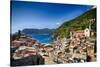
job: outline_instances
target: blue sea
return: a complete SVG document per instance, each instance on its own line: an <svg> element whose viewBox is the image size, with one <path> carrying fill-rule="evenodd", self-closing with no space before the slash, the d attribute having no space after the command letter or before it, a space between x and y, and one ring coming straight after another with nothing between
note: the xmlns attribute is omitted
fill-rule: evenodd
<svg viewBox="0 0 100 67"><path fill-rule="evenodd" d="M53 39L51 35L49 34L44 34L46 35L40 34L30 34L28 35L32 37L32 38L37 40L41 43L52 43Z"/></svg>

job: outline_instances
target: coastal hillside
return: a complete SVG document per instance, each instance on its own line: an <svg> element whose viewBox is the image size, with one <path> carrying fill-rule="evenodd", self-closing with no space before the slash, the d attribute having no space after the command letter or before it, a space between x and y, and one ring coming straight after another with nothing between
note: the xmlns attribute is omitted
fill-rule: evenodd
<svg viewBox="0 0 100 67"><path fill-rule="evenodd" d="M74 19L71 20L63 23L59 28L57 28L53 34L54 38L61 37L59 38L65 37L69 37L70 30L76 29L85 30L83 29L88 28L91 21L89 20L94 19L96 20L96 8L93 8L91 9L79 16ZM92 30L95 31L96 31L96 21L92 21L91 26Z"/></svg>

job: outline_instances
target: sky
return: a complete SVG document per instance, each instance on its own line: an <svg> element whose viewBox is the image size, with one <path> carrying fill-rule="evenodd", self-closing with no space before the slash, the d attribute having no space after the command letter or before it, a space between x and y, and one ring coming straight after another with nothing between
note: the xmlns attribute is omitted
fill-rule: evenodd
<svg viewBox="0 0 100 67"><path fill-rule="evenodd" d="M18 30L22 30L26 28L30 28L41 29L46 28L53 29L57 28L66 21L68 21L75 18L76 17L82 14L90 9L91 9L92 6L90 5L80 5L68 4L64 4L50 3L34 2L17 1L16 1L11 1L11 14L10 12L11 18L11 23L12 33L14 33L18 31Z"/></svg>

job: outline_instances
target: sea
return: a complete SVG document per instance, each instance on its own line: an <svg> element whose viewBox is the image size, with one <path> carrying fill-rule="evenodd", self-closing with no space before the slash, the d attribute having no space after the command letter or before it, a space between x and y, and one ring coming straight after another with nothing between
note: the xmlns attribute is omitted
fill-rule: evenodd
<svg viewBox="0 0 100 67"><path fill-rule="evenodd" d="M30 36L34 39L38 40L40 43L52 43L53 41L52 35L48 34L27 34Z"/></svg>

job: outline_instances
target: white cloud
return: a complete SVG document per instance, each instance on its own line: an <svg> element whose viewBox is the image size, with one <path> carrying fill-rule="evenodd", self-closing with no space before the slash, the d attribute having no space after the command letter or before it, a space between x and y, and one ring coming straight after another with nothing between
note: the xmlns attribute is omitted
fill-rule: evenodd
<svg viewBox="0 0 100 67"><path fill-rule="evenodd" d="M97 7L95 4L92 8L93 9Z"/></svg>
<svg viewBox="0 0 100 67"><path fill-rule="evenodd" d="M60 25L60 23L56 23L56 25Z"/></svg>

